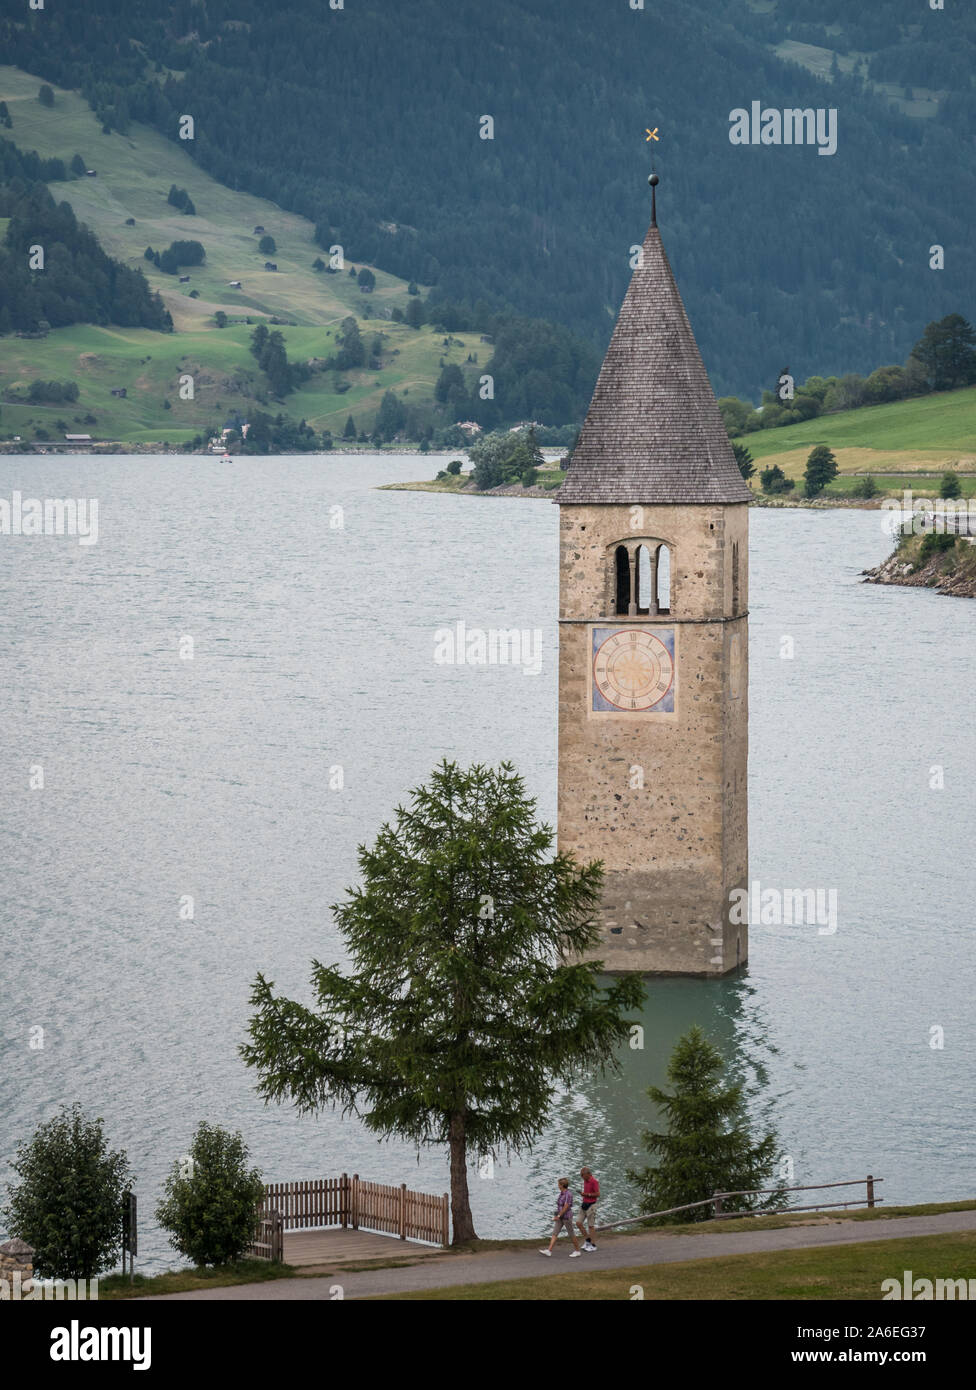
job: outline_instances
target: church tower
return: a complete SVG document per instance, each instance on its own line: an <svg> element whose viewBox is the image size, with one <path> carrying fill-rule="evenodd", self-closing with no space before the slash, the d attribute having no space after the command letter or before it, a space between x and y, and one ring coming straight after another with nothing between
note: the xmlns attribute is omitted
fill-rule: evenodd
<svg viewBox="0 0 976 1390"><path fill-rule="evenodd" d="M605 864L601 957L609 970L719 977L747 959L747 925L730 922L730 893L748 885L747 845L748 583L748 487L740 474L653 215L567 476L556 498L560 511L559 734L558 840L560 850Z"/></svg>

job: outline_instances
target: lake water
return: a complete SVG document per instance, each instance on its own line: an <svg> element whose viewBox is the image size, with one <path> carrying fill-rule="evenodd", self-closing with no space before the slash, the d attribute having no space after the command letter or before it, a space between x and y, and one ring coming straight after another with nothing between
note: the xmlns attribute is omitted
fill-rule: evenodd
<svg viewBox="0 0 976 1390"><path fill-rule="evenodd" d="M434 473L434 460L362 456L235 459L0 457L0 497L98 497L99 541L85 547L66 537L0 537L3 807L0 822L3 995L0 1004L0 1183L17 1146L65 1100L102 1115L113 1144L129 1151L140 1199L140 1265L146 1272L180 1263L152 1221L163 1175L202 1119L241 1129L268 1182L352 1172L440 1193L448 1187L446 1157L366 1136L355 1120L263 1107L238 1056L255 972L307 1000L310 959L344 960L328 907L356 880L355 852L440 758L516 762L550 823L556 799L557 509L549 503L377 491L375 485ZM551 1127L531 1155L496 1162L493 1178L471 1177L476 1226L485 1237L542 1233L556 1177L588 1162L602 1179L608 1216L637 1210L622 1173L642 1158L638 1133L652 1118L643 1089L663 1080L671 1043L695 1021L707 1030L776 1125L799 1184L882 1175L888 1203L973 1196L973 706L976 603L859 582L891 549L877 512L756 510L751 518L751 876L767 886L837 889L838 928L752 926L749 969L726 981L661 980L649 984L644 1051L625 1050L621 1075L587 1080L555 1103ZM455 624L542 630L542 671L435 664L434 630ZM344 788L329 789L333 767L343 767ZM193 920L179 916L185 894L194 898ZM29 787L35 766L43 767L44 789ZM179 657L185 636L193 637L193 660Z"/></svg>

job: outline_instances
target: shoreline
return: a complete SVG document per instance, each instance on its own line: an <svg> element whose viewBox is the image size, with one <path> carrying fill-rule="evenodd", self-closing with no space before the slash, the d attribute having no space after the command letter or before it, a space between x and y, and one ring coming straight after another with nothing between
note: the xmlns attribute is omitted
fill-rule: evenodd
<svg viewBox="0 0 976 1390"><path fill-rule="evenodd" d="M508 498L554 501L558 493L558 486L547 487L537 484L529 489L518 483L507 484L481 492L470 481L464 486L446 486L436 479L402 483L378 484L375 490L421 492L453 497ZM795 509L800 508L826 510L840 509L879 511L885 498L882 494L870 499L836 496L812 498L785 496L768 497L760 493L754 493L748 505L761 509Z"/></svg>

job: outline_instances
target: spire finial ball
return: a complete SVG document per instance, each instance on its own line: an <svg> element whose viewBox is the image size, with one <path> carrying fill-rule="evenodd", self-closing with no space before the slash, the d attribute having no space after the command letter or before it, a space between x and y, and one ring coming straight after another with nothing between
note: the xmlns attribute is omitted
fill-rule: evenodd
<svg viewBox="0 0 976 1390"><path fill-rule="evenodd" d="M660 181L659 177L656 173L652 173L648 178L648 182L651 187L656 187Z"/></svg>

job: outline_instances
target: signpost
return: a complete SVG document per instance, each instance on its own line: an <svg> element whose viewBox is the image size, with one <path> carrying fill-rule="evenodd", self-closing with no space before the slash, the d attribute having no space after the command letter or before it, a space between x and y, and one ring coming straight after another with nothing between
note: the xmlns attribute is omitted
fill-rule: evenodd
<svg viewBox="0 0 976 1390"><path fill-rule="evenodd" d="M134 1283L134 1258L137 1252L137 1201L135 1193L131 1191L123 1195L123 1237L122 1242L123 1264L123 1274L125 1270L125 1255L129 1254L129 1265L130 1283Z"/></svg>

